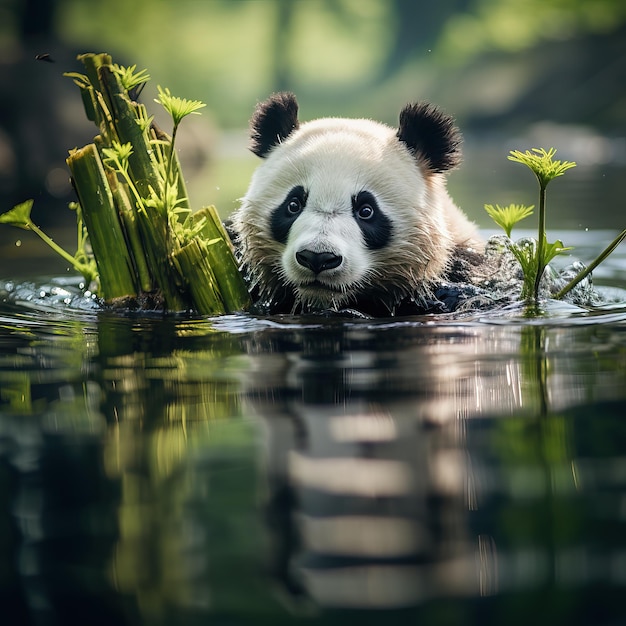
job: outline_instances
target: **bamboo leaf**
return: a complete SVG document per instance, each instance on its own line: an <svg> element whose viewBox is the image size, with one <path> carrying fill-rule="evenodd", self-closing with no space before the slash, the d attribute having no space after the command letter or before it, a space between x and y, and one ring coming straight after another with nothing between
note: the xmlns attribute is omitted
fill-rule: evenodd
<svg viewBox="0 0 626 626"><path fill-rule="evenodd" d="M544 266L548 264L553 259L560 254L567 251L572 249L572 247L565 247L562 241L556 240L554 243L545 242L543 262Z"/></svg>
<svg viewBox="0 0 626 626"><path fill-rule="evenodd" d="M150 80L150 76L145 69L136 72L136 64L128 67L118 65L113 63L112 68L119 78L125 90L130 91Z"/></svg>
<svg viewBox="0 0 626 626"><path fill-rule="evenodd" d="M564 296L580 282L585 278L599 265L619 246L626 237L626 229L624 229L587 267L580 272L564 287L554 296L557 300Z"/></svg>
<svg viewBox="0 0 626 626"><path fill-rule="evenodd" d="M32 221L30 215L34 201L30 199L17 205L10 210L0 215L0 223L8 224L20 228L27 230L31 230Z"/></svg>
<svg viewBox="0 0 626 626"><path fill-rule="evenodd" d="M523 152L516 150L512 150L507 158L511 161L523 164L530 168L537 177L541 186L545 189L550 181L557 177L562 176L567 170L576 166L576 162L553 160L557 151L554 147L546 151L544 148L534 148Z"/></svg>
<svg viewBox="0 0 626 626"><path fill-rule="evenodd" d="M511 204L506 207L502 207L496 204L495 206L485 203L484 207L486 211L496 224L500 226L505 232L510 239L513 227L520 221L533 214L534 204L528 207L524 205Z"/></svg>
<svg viewBox="0 0 626 626"><path fill-rule="evenodd" d="M184 117L191 114L198 114L200 109L207 105L203 102L195 100L190 100L183 98L172 96L169 89L157 86L159 96L155 101L163 106L173 119L174 127L178 126Z"/></svg>

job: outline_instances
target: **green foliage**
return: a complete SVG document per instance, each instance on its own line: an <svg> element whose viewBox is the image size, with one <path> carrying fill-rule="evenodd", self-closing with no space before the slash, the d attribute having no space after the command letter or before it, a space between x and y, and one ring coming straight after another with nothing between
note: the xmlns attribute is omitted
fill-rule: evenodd
<svg viewBox="0 0 626 626"><path fill-rule="evenodd" d="M190 100L183 98L172 96L168 88L164 89L158 86L159 97L154 101L161 104L173 119L175 129L179 125L183 118L191 114L199 114L199 110L207 105L199 100Z"/></svg>
<svg viewBox="0 0 626 626"><path fill-rule="evenodd" d="M562 175L569 169L577 165L573 162L553 160L557 149L534 148L529 151L523 152L516 150L510 151L509 160L526 165L535 175L540 185L540 203L538 236L536 241L519 243L509 242L509 248L520 264L524 275L521 299L537 302L539 298L539 289L542 277L546 267L556 256L568 250L559 239L552 243L547 242L545 221L546 203L546 189L551 180ZM509 238L513 227L522 219L531 215L534 206L528 207L513 204L505 207L485 205L485 209L495 222L503 228Z"/></svg>
<svg viewBox="0 0 626 626"><path fill-rule="evenodd" d="M238 268L228 236L220 222L207 230L207 222L220 220L216 212L205 209L198 219L193 219L184 181L175 150L176 133L182 119L206 106L203 102L174 97L168 89L159 88L159 102L171 116L174 125L171 138L154 127L145 107L135 100L139 88L150 78L145 70L136 71L136 66L123 67L113 63L109 54L87 54L79 56L87 72L67 74L80 89L87 117L97 125L99 132L92 144L71 151L67 161L79 199L77 210L78 248L75 257L65 252L35 226L30 218L31 200L0 216L0 222L34 231L87 278L88 285L96 276L99 281L99 295L110 302L122 299L122 304L142 303L175 311L191 309L203 314L218 314L246 308L249 304L249 294Z"/></svg>
<svg viewBox="0 0 626 626"><path fill-rule="evenodd" d="M27 230L31 230L33 223L30 215L34 201L31 199L17 205L12 209L1 215L0 216L0 223L3 223Z"/></svg>
<svg viewBox="0 0 626 626"><path fill-rule="evenodd" d="M616 30L626 21L626 4L621 0L596 0L592 2L581 2L577 0L561 0L549 2L542 0L483 0L469 4L465 11L456 11L449 19L442 30L439 46L447 56L459 62L466 62L486 51L496 50L518 54L545 41L562 41L590 33L603 35Z"/></svg>
<svg viewBox="0 0 626 626"><path fill-rule="evenodd" d="M103 162L110 167L117 170L121 173L128 173L129 162L129 158L133 151L131 142L120 144L117 140L113 140L111 148L103 148L102 153L104 156Z"/></svg>
<svg viewBox="0 0 626 626"><path fill-rule="evenodd" d="M525 289L522 298L527 299L532 298L536 303L539 299L540 283L547 264L556 255L565 250L560 242L548 243L546 236L546 190L549 183L555 178L561 176L569 169L577 165L573 162L553 160L557 149L551 148L547 151L542 148L534 148L530 151L522 152L515 150L510 152L509 160L526 165L535 175L538 181L540 189L539 214L536 261L533 265L534 280L532 294ZM526 275L524 283L526 285Z"/></svg>
<svg viewBox="0 0 626 626"><path fill-rule="evenodd" d="M547 151L542 148L533 148L532 151L521 152L517 150L513 150L508 157L508 160L526 165L536 176L541 187L545 189L549 183L555 178L563 175L567 170L576 166L575 162L553 160L553 158L557 151L553 147Z"/></svg>
<svg viewBox="0 0 626 626"><path fill-rule="evenodd" d="M145 69L138 72L135 72L137 66L133 65L128 67L121 66L113 63L112 68L115 74L118 76L123 87L126 91L130 91L144 84L150 80L150 76Z"/></svg>
<svg viewBox="0 0 626 626"><path fill-rule="evenodd" d="M525 165L536 175L540 189L540 206L538 236L536 240L523 240L519 242L510 241L512 229L519 221L531 215L533 207L512 204L506 207L484 205L486 212L505 232L509 239L508 247L521 266L523 274L522 299L536 304L539 298L539 286L546 267L556 256L572 249L564 246L563 241L548 242L546 235L546 188L551 181L577 165L575 162L554 160L556 149L533 148L524 152L513 149L507 159ZM626 238L626 229L588 266L580 272L563 288L554 296L559 300L589 274Z"/></svg>
<svg viewBox="0 0 626 626"><path fill-rule="evenodd" d="M546 242L543 251L543 255L540 260L544 268L548 264L558 255L570 250L574 248L570 247L564 247L562 240L556 240L555 242L551 243Z"/></svg>
<svg viewBox="0 0 626 626"><path fill-rule="evenodd" d="M30 199L17 205L10 210L0 215L0 222L9 225L34 232L38 236L51 248L69 263L77 271L83 275L88 286L97 279L98 272L93 257L87 251L88 244L85 235L85 231L81 211L77 210L78 244L76 254L72 255L61 247L32 222L31 212L34 201Z"/></svg>
<svg viewBox="0 0 626 626"><path fill-rule="evenodd" d="M506 235L510 238L513 227L520 221L533 214L534 205L528 206L523 205L511 204L505 207L496 204L495 206L485 203L484 207L486 211L496 224L500 226L505 231Z"/></svg>

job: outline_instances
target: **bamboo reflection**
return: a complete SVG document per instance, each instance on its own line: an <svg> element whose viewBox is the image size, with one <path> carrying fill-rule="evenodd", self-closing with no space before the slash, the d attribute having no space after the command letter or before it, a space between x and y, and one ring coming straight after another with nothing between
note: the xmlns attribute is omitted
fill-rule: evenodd
<svg viewBox="0 0 626 626"><path fill-rule="evenodd" d="M107 476L120 484L120 498L117 509L119 533L109 564L111 583L122 593L134 597L144 615L154 618L175 606L196 610L207 610L215 604L212 598L215 574L210 573L209 564L225 559L211 542L215 526L235 516L238 501L249 502L255 485L250 475L254 465L249 458L239 457L241 448L250 450L254 436L249 422L242 421L239 390L240 365L236 360L241 351L239 341L213 333L210 325L172 324L168 335L157 345L146 344L144 328L123 327L127 335L122 341L118 332L101 335L100 355L102 384L105 391L103 406L109 426L104 451L104 465ZM238 469L237 478L245 477L248 484L230 503L213 477L212 468L223 456ZM202 510L210 497L213 512L208 515Z"/></svg>

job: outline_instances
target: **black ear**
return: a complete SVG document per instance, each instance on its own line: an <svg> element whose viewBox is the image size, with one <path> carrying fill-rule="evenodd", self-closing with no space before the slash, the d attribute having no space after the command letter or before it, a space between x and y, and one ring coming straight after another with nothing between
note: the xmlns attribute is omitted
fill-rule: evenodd
<svg viewBox="0 0 626 626"><path fill-rule="evenodd" d="M401 111L399 119L398 139L405 144L415 156L424 160L432 172L443 173L459 165L462 159L461 150L462 137L452 118L433 105L426 103L407 104Z"/></svg>
<svg viewBox="0 0 626 626"><path fill-rule="evenodd" d="M274 94L268 99L258 104L250 122L251 139L250 150L259 157L266 157L272 148L290 135L292 131L299 127L298 114L298 104L294 93L283 92Z"/></svg>

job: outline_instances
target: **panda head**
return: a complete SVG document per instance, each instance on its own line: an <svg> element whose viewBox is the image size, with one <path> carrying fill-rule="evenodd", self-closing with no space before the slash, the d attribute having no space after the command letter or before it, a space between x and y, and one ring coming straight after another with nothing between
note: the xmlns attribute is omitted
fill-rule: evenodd
<svg viewBox="0 0 626 626"><path fill-rule="evenodd" d="M443 174L459 163L461 137L452 119L427 103L407 105L401 112L397 129L366 119L325 118L299 124L296 96L280 92L258 106L251 121L251 150L263 159L233 219L245 267L262 296L269 301L279 293L289 293L303 310L343 307L371 298L392 304L407 295L427 294L428 286L445 271L454 243L445 215L448 199Z"/></svg>

